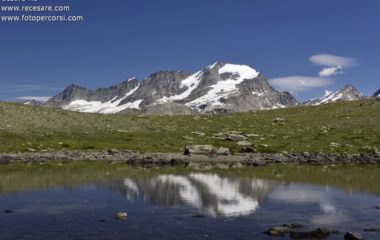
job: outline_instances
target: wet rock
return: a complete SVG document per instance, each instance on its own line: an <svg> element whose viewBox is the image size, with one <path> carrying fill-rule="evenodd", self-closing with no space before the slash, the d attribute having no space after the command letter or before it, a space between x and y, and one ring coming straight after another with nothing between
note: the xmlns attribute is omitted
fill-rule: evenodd
<svg viewBox="0 0 380 240"><path fill-rule="evenodd" d="M190 145L185 147L185 152L189 151L187 152L190 154L205 154L207 155L215 153L215 148L211 145Z"/></svg>
<svg viewBox="0 0 380 240"><path fill-rule="evenodd" d="M286 227L273 227L264 232L266 234L270 236L286 236L284 235L290 232L290 229Z"/></svg>
<svg viewBox="0 0 380 240"><path fill-rule="evenodd" d="M115 217L117 220L126 220L128 218L128 214L125 212L118 212Z"/></svg>
<svg viewBox="0 0 380 240"><path fill-rule="evenodd" d="M358 233L348 232L344 235L344 239L347 240L363 240L364 238Z"/></svg>
<svg viewBox="0 0 380 240"><path fill-rule="evenodd" d="M379 210L380 210L380 204L378 205L376 205L375 208Z"/></svg>
<svg viewBox="0 0 380 240"><path fill-rule="evenodd" d="M290 234L291 239L321 239L326 238L330 235L330 231L326 229L321 228L317 228L316 230L311 231L297 232L291 231Z"/></svg>
<svg viewBox="0 0 380 240"><path fill-rule="evenodd" d="M239 134L227 134L226 140L231 141L246 141L247 139L247 137L243 135Z"/></svg>
<svg viewBox="0 0 380 240"><path fill-rule="evenodd" d="M257 151L254 147L250 146L244 146L240 149L240 153L256 153Z"/></svg>
<svg viewBox="0 0 380 240"><path fill-rule="evenodd" d="M216 152L217 155L230 155L230 150L227 148L221 147L217 149Z"/></svg>
<svg viewBox="0 0 380 240"><path fill-rule="evenodd" d="M287 223L282 225L284 227L286 227L292 229L300 228L305 227L301 224L295 223Z"/></svg>

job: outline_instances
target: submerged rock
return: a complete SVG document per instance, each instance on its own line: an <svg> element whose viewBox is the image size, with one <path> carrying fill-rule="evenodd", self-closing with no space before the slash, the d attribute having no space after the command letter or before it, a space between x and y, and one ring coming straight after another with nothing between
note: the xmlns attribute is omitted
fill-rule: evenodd
<svg viewBox="0 0 380 240"><path fill-rule="evenodd" d="M125 212L118 212L115 217L117 220L126 220L128 218L128 214Z"/></svg>
<svg viewBox="0 0 380 240"><path fill-rule="evenodd" d="M330 235L330 231L326 229L321 228L317 228L316 230L311 231L297 232L291 231L290 234L291 239L322 239L327 237Z"/></svg>
<svg viewBox="0 0 380 240"><path fill-rule="evenodd" d="M295 223L287 223L285 224L284 224L281 226L293 229L305 227L301 224Z"/></svg>
<svg viewBox="0 0 380 240"><path fill-rule="evenodd" d="M344 239L347 240L361 240L365 239L360 235L362 234L356 233L348 232L344 235Z"/></svg>
<svg viewBox="0 0 380 240"><path fill-rule="evenodd" d="M290 229L286 227L280 226L282 227L273 227L264 232L266 234L270 236L286 236L284 235L290 232Z"/></svg>

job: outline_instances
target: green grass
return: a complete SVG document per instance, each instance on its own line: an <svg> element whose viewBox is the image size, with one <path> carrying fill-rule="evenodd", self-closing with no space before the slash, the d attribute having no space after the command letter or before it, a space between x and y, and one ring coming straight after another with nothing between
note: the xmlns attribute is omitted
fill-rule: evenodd
<svg viewBox="0 0 380 240"><path fill-rule="evenodd" d="M378 98L364 101L344 102L319 106L299 107L255 112L214 115L184 116L145 116L120 114L110 115L79 113L50 108L7 103L0 103L0 152L8 152L25 151L33 149L38 151L64 149L103 150L109 148L124 149L139 152L181 152L185 145L194 144L211 144L217 147L221 146L230 148L235 152L240 151L235 143L216 139L212 137L214 133L233 131L241 131L247 134L257 134L258 136L249 138L260 152L322 152L343 152L354 153L373 152L380 148L380 102ZM277 117L285 118L284 125L275 124L271 121ZM197 136L191 133L195 131L205 132L207 136ZM341 147L335 148L330 147L331 142L338 143ZM183 135L193 137L192 141L183 139Z"/></svg>

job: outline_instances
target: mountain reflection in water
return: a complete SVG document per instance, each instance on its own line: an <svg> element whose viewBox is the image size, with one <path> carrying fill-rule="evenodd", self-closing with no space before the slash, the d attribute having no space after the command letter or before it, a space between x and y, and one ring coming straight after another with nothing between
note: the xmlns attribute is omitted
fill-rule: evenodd
<svg viewBox="0 0 380 240"><path fill-rule="evenodd" d="M202 210L206 213L212 216L229 217L248 215L256 211L259 207L261 202L275 186L274 182L251 178L244 178L222 177L215 174L193 173L186 175L175 175L171 174L165 175L161 175L148 179L134 179L128 178L124 179L124 185L126 189L128 199L133 199L138 197L142 197L154 204L175 207L188 205Z"/></svg>

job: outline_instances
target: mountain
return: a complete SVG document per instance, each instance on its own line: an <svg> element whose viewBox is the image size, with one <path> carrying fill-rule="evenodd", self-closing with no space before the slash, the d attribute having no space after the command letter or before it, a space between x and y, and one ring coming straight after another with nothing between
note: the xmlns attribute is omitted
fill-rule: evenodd
<svg viewBox="0 0 380 240"><path fill-rule="evenodd" d="M248 66L220 62L216 63L192 74L180 71L161 71L152 74L143 81L133 78L118 85L93 91L76 85L71 85L62 92L48 101L47 106L61 107L68 110L87 112L112 113L134 110L147 111L153 113L163 110L173 114L177 108L184 112L189 112L194 110L203 112L220 111L226 111L239 112L266 109L280 108L297 104L296 100L289 92L279 92L269 85L263 74Z"/></svg>
<svg viewBox="0 0 380 240"><path fill-rule="evenodd" d="M120 102L137 90L140 85L140 81L134 78L133 78L116 85L112 86L108 88L100 88L95 91L92 91L80 86L73 84L69 86L63 91L46 102L46 106L61 107L67 110L86 112L114 113L124 110L125 108L124 106L120 106Z"/></svg>
<svg viewBox="0 0 380 240"><path fill-rule="evenodd" d="M353 86L351 85L346 85L340 90L336 92L334 92L326 91L325 95L320 98L310 100L304 103L304 105L318 105L327 103L331 103L341 101L349 101L358 100L363 98L362 94Z"/></svg>
<svg viewBox="0 0 380 240"><path fill-rule="evenodd" d="M380 97L380 88L379 90L375 92L373 96L376 97Z"/></svg>

